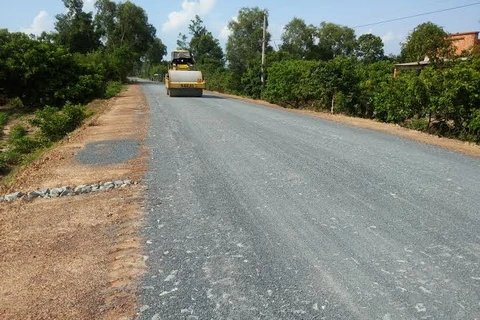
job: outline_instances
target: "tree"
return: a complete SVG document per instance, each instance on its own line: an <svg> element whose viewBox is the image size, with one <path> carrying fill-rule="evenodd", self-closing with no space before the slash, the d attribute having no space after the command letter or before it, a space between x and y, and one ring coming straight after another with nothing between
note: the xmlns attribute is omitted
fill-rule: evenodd
<svg viewBox="0 0 480 320"><path fill-rule="evenodd" d="M136 5L129 1L118 4L117 21L114 36L119 46L127 46L133 49L133 52L141 56L149 49L155 38L156 30L148 21L148 17L144 9Z"/></svg>
<svg viewBox="0 0 480 320"><path fill-rule="evenodd" d="M285 26L281 37L282 43L280 50L288 54L293 59L312 59L315 55L316 48L315 47L315 35L316 31L314 25L307 25L304 20L298 18L294 18Z"/></svg>
<svg viewBox="0 0 480 320"><path fill-rule="evenodd" d="M427 22L417 26L409 35L406 42L402 44L401 54L404 61L423 61L426 56L432 61L436 62L452 53L452 44L447 39L447 34L443 28L431 22Z"/></svg>
<svg viewBox="0 0 480 320"><path fill-rule="evenodd" d="M261 58L263 30L264 15L268 16L268 12L257 7L253 8L242 8L239 12L236 20L230 21L228 27L231 32L228 38L226 46L226 57L228 61L228 69L234 74L228 80L228 87L232 91L250 96L257 96L252 91L246 88L245 84L248 83L248 88L261 88L260 76L257 77L257 73L252 70L248 70L248 66L255 67L255 70L260 68ZM266 45L270 40L270 33L266 32ZM271 47L267 45L267 51L272 51ZM247 71L250 77L244 77Z"/></svg>
<svg viewBox="0 0 480 320"><path fill-rule="evenodd" d="M311 73L314 68L318 66L319 62L315 61L289 60L284 60L286 61L275 62L269 67L269 80L267 84L264 96L269 102L276 103L283 105L287 105L297 109L306 105L317 97L318 86L314 85L311 78Z"/></svg>
<svg viewBox="0 0 480 320"><path fill-rule="evenodd" d="M177 43L177 50L189 50L188 43L187 45L188 41L187 35L183 34L184 33L180 33L178 34Z"/></svg>
<svg viewBox="0 0 480 320"><path fill-rule="evenodd" d="M328 60L342 55L347 56L352 56L356 48L356 39L354 30L348 27L332 23L322 22L318 30L318 51L321 56L320 58L324 60Z"/></svg>
<svg viewBox="0 0 480 320"><path fill-rule="evenodd" d="M224 62L223 61L224 55L218 39L214 38L211 32L209 32L203 24L203 22L197 14L195 19L190 22L189 27L191 38L189 44L189 49L193 54L197 62L201 64L210 63L215 64L219 66L223 66Z"/></svg>
<svg viewBox="0 0 480 320"><path fill-rule="evenodd" d="M148 21L148 17L144 9L136 5L129 1L117 4L110 0L97 0L95 6L97 9L97 14L95 18L95 25L107 48L111 52L120 47L129 47L139 57L144 56L154 43L155 39L156 29Z"/></svg>
<svg viewBox="0 0 480 320"><path fill-rule="evenodd" d="M360 80L356 67L358 63L356 59L343 56L338 57L320 64L312 72L312 80L321 92L323 108L330 107L333 114L335 107L340 107L340 111L346 112L353 115L359 111L355 109L358 105L356 99L358 99L359 87Z"/></svg>
<svg viewBox="0 0 480 320"><path fill-rule="evenodd" d="M114 1L106 0L97 0L95 3L95 7L97 10L97 14L95 15L94 24L97 31L100 36L103 43L108 47L114 47L114 44L112 42L114 39L114 34L116 27L117 5Z"/></svg>
<svg viewBox="0 0 480 320"><path fill-rule="evenodd" d="M148 17L144 9L134 4L130 1L119 3L109 0L97 0L95 6L97 9L97 14L95 18L95 24L97 31L101 36L106 48L106 52L109 56L105 58L114 71L111 76L117 80L124 80L127 75L133 71L138 72L139 69L150 69L155 63L159 63L163 58L166 53L166 48L160 39L155 37L156 29L148 21Z"/></svg>
<svg viewBox="0 0 480 320"><path fill-rule="evenodd" d="M155 38L147 52L145 57L148 62L152 64L157 64L162 62L163 61L163 57L167 54L167 48L159 38Z"/></svg>
<svg viewBox="0 0 480 320"><path fill-rule="evenodd" d="M188 28L192 37L201 37L207 34L209 32L208 31L204 25L203 22L199 16L200 15L196 15L194 19L195 20L191 20L189 25Z"/></svg>
<svg viewBox="0 0 480 320"><path fill-rule="evenodd" d="M372 34L363 34L358 38L357 43L356 56L361 60L366 63L371 63L379 61L384 58L384 46L383 42L381 38Z"/></svg>
<svg viewBox="0 0 480 320"><path fill-rule="evenodd" d="M57 15L56 18L55 28L57 32L56 40L59 44L67 46L72 52L84 53L95 50L100 46L99 35L95 31L94 24L93 26L92 12L86 13L83 10L83 0L62 0L67 9L67 13Z"/></svg>

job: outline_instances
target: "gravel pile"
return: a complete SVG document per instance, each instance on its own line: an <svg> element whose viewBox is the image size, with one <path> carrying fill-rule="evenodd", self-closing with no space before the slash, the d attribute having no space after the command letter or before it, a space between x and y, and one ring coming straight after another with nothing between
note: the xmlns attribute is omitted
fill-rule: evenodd
<svg viewBox="0 0 480 320"><path fill-rule="evenodd" d="M16 192L0 197L0 202L11 202L20 199L50 198L60 197L65 196L72 196L76 195L109 190L117 188L121 188L129 186L138 183L127 180L117 180L115 181L109 181L107 182L89 185L80 185L75 187L71 187L67 186L57 188L37 190L26 193Z"/></svg>

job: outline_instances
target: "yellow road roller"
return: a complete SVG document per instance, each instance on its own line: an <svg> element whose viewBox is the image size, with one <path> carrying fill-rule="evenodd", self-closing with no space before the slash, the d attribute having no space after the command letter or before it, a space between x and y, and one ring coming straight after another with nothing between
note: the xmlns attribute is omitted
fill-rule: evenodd
<svg viewBox="0 0 480 320"><path fill-rule="evenodd" d="M202 97L203 91L206 87L206 83L201 71L195 70L195 63L194 58L188 50L175 50L171 52L171 59L168 72L165 76L164 82L166 87L167 93L170 97Z"/></svg>

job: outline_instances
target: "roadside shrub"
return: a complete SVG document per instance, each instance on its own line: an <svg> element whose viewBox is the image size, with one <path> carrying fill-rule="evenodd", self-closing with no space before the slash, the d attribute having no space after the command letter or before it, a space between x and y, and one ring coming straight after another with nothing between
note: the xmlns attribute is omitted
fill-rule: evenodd
<svg viewBox="0 0 480 320"><path fill-rule="evenodd" d="M404 126L410 129L421 131L427 131L429 126L428 119L424 118L417 118L419 119L411 118L413 119L406 120L404 124Z"/></svg>
<svg viewBox="0 0 480 320"><path fill-rule="evenodd" d="M25 128L21 125L19 124L15 124L10 130L7 137L7 142L10 144L14 142L16 140L21 138L25 136L27 132Z"/></svg>
<svg viewBox="0 0 480 320"><path fill-rule="evenodd" d="M33 138L26 136L20 138L15 140L12 144L12 150L13 150L23 155L24 154L28 154L34 151L43 145L42 144L41 142Z"/></svg>
<svg viewBox="0 0 480 320"><path fill-rule="evenodd" d="M288 61L275 62L268 70L269 77L264 95L265 100L282 105L288 105L294 108L300 108L315 98L315 89L310 78L311 71L318 63L314 61L299 61L292 60Z"/></svg>
<svg viewBox="0 0 480 320"><path fill-rule="evenodd" d="M108 99L113 97L120 93L123 87L122 83L118 81L111 81L107 83L107 84L105 92L104 97Z"/></svg>
<svg viewBox="0 0 480 320"><path fill-rule="evenodd" d="M36 149L41 146L41 142L27 136L27 131L21 124L17 124L12 127L7 137L7 141L9 145L9 150L15 153L22 154L28 154Z"/></svg>
<svg viewBox="0 0 480 320"><path fill-rule="evenodd" d="M47 106L43 109L35 112L35 118L31 120L31 123L39 128L43 136L50 141L57 141L63 138L65 135L74 130L89 116L84 106L78 105L74 105L68 102L62 110L54 107Z"/></svg>
<svg viewBox="0 0 480 320"><path fill-rule="evenodd" d="M8 113L4 112L0 112L0 130L3 129L3 128L7 122L9 117Z"/></svg>
<svg viewBox="0 0 480 320"><path fill-rule="evenodd" d="M68 93L68 100L83 103L87 103L98 97L102 97L106 87L104 80L102 76L98 74L85 74L79 76L77 81Z"/></svg>
<svg viewBox="0 0 480 320"><path fill-rule="evenodd" d="M21 161L22 157L22 155L19 151L13 149L2 152L0 156L0 166L2 162L4 166L4 170L8 170L9 166L12 166L17 164Z"/></svg>
<svg viewBox="0 0 480 320"><path fill-rule="evenodd" d="M469 127L472 133L472 140L473 140L478 143L480 143L480 108L474 112L473 117L469 124Z"/></svg>
<svg viewBox="0 0 480 320"><path fill-rule="evenodd" d="M0 152L0 174L4 174L7 171L9 167L4 157L4 152Z"/></svg>
<svg viewBox="0 0 480 320"><path fill-rule="evenodd" d="M17 109L25 107L22 101L19 97L16 97L12 99L8 102L9 107Z"/></svg>

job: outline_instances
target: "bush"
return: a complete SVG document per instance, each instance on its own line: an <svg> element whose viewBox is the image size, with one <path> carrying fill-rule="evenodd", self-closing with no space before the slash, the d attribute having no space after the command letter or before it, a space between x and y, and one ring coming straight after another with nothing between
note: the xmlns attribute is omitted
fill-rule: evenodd
<svg viewBox="0 0 480 320"><path fill-rule="evenodd" d="M473 117L469 124L469 128L471 132L473 137L474 138L470 139L476 142L480 142L480 108L474 112Z"/></svg>
<svg viewBox="0 0 480 320"><path fill-rule="evenodd" d="M17 154L19 155L28 154L36 149L41 146L41 142L27 136L27 131L21 124L15 124L11 129L7 137L7 141L9 145L9 149L8 149L10 153L15 154L14 161L16 161Z"/></svg>
<svg viewBox="0 0 480 320"><path fill-rule="evenodd" d="M9 166L8 166L7 162L4 157L4 152L1 152L0 150L0 174L4 174L7 170L8 171Z"/></svg>
<svg viewBox="0 0 480 320"><path fill-rule="evenodd" d="M429 126L428 119L424 118L420 118L416 119L414 118L406 121L405 120L404 126L411 129L421 131L427 131Z"/></svg>
<svg viewBox="0 0 480 320"><path fill-rule="evenodd" d="M1 166L3 162L3 170L6 170L11 166L18 164L22 159L22 154L16 150L12 149L2 152L0 156L0 164Z"/></svg>
<svg viewBox="0 0 480 320"><path fill-rule="evenodd" d="M123 87L123 85L121 82L117 81L111 81L107 83L107 84L104 96L106 99L111 98L115 96L119 93L120 93Z"/></svg>
<svg viewBox="0 0 480 320"><path fill-rule="evenodd" d="M0 112L0 130L3 129L3 128L7 122L9 117L8 113L4 112Z"/></svg>
<svg viewBox="0 0 480 320"><path fill-rule="evenodd" d="M24 154L28 154L34 151L43 145L42 144L41 142L30 137L25 136L15 140L12 145L12 150L13 150L23 155Z"/></svg>
<svg viewBox="0 0 480 320"><path fill-rule="evenodd" d="M11 128L7 138L8 143L11 144L16 140L26 136L27 131L26 130L22 125L18 124L16 124Z"/></svg>
<svg viewBox="0 0 480 320"><path fill-rule="evenodd" d="M8 102L9 107L17 109L25 107L22 101L19 97L16 97L12 99Z"/></svg>
<svg viewBox="0 0 480 320"><path fill-rule="evenodd" d="M31 123L39 128L43 136L50 141L57 141L63 138L67 134L77 128L88 116L86 109L80 105L75 105L67 103L62 110L54 107L48 106L41 110L38 110L35 114L35 118L31 120Z"/></svg>
<svg viewBox="0 0 480 320"><path fill-rule="evenodd" d="M269 77L264 94L264 98L269 102L292 106L294 108L300 108L315 98L315 86L313 86L310 77L312 69L319 64L314 61L296 61L283 61L274 63L268 70Z"/></svg>

